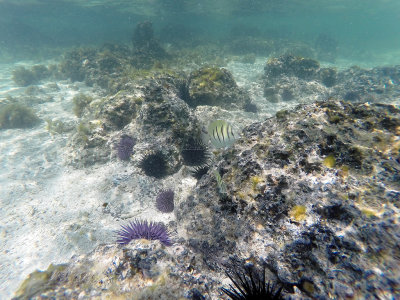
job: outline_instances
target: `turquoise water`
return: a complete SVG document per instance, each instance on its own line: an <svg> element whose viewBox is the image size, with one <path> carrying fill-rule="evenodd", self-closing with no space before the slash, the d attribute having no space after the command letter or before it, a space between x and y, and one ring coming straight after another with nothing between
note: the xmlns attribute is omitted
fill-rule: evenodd
<svg viewBox="0 0 400 300"><path fill-rule="evenodd" d="M370 64L379 63L393 64L400 63L399 53L400 45L400 4L397 0L361 1L283 1L279 0L265 1L246 0L228 1L167 1L163 0L139 1L3 1L0 5L0 59L25 58L34 55L54 55L55 48L82 45L101 44L107 42L129 43L134 26L140 21L149 20L154 24L156 35L166 42L172 43L180 41L185 47L195 43L213 42L227 44L235 37L235 32L239 27L248 34L268 39L284 39L297 42L301 40L312 47L320 34L329 35L337 44L338 56L348 59L360 60Z"/></svg>
<svg viewBox="0 0 400 300"><path fill-rule="evenodd" d="M184 71L187 81L191 72L209 64L225 68L258 108L257 115L238 107L231 110L208 105L192 110L197 118L205 123L212 118L220 118L229 121L237 132L246 125L272 117L278 110L294 108L298 103L309 103L316 100L326 100L334 88L313 79L306 82L299 80L292 96L289 82L283 82L278 98L267 99L264 67L270 59L288 53L317 60L321 67L331 67L339 72L355 65L365 68L400 65L400 0L394 0L165 0L93 1L71 0L0 0L0 113L3 106L14 102L29 106L37 115L41 122L30 128L0 129L0 299L9 299L27 275L37 269L44 270L51 264L66 263L73 254L84 255L102 243L114 243L111 233L119 227L118 221L139 217L166 223L176 221L173 214L166 216L158 213L151 202L159 186L175 188L178 200L183 201L196 187L196 180L180 169L163 181L155 182L144 176L132 161L126 164L115 159L113 143L122 131L135 132L136 126L130 124L106 133L107 142L99 147L99 152L110 150L107 159L86 168L72 167L73 155L79 156L74 139L81 123L88 121L98 132L100 121L94 118L86 120L74 114L74 98L83 93L94 101L94 107L115 97L123 88L107 87L100 85L114 76L122 81L129 77L133 87L140 74L146 77L149 70L158 72L162 69L177 72ZM142 70L132 62L137 54L133 50L132 38L138 25L148 21L153 25L155 41L172 56L157 58ZM378 82L374 88L384 90L391 97L371 97L372 101L400 105L397 88L399 72L390 79L380 71L370 77ZM32 69L36 65L46 66L49 74L26 84L19 84L13 76L18 68ZM71 50L90 48L96 53L88 58L84 55L75 60L66 60ZM75 81L68 67L72 62L89 80ZM144 136L138 152L154 141ZM60 130L48 127L58 122L64 127ZM348 98L357 98L356 91L350 91ZM361 85L368 86L369 74ZM141 154L135 152L135 161L139 160ZM135 98L144 96L135 90ZM118 70L119 62L127 63Z"/></svg>

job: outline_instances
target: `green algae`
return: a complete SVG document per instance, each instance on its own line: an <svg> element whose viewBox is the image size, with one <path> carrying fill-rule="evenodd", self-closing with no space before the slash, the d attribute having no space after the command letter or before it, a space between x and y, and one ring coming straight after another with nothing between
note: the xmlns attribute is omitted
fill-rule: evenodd
<svg viewBox="0 0 400 300"><path fill-rule="evenodd" d="M220 87L226 80L226 75L220 68L216 67L206 67L201 69L196 73L194 74L193 85L197 87L197 89L205 91L209 91L215 88L216 87Z"/></svg>
<svg viewBox="0 0 400 300"><path fill-rule="evenodd" d="M67 132L68 130L63 122L59 120L54 120L54 121L50 119L46 119L46 130L50 132L52 135L57 134L59 134Z"/></svg>
<svg viewBox="0 0 400 300"><path fill-rule="evenodd" d="M73 110L74 114L78 117L82 117L83 113L86 108L93 100L94 99L90 96L81 93L73 97L72 101L73 103Z"/></svg>
<svg viewBox="0 0 400 300"><path fill-rule="evenodd" d="M28 128L32 127L37 124L40 120L33 111L33 110L21 104L15 103L7 104L0 107L0 129L23 128Z"/></svg>

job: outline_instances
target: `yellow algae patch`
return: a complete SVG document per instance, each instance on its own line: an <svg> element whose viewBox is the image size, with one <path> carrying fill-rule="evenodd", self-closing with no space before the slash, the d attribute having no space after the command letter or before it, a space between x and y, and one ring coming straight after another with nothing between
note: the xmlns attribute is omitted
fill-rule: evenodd
<svg viewBox="0 0 400 300"><path fill-rule="evenodd" d="M332 154L328 156L323 160L323 164L327 167L330 168L333 168L335 166L336 162L336 160Z"/></svg>
<svg viewBox="0 0 400 300"><path fill-rule="evenodd" d="M237 196L241 198L241 199L245 199L246 196L245 195L243 192L239 191L238 193L237 191Z"/></svg>
<svg viewBox="0 0 400 300"><path fill-rule="evenodd" d="M371 209L363 208L365 209L361 209L361 212L369 218L374 217L372 216L377 216L377 212Z"/></svg>
<svg viewBox="0 0 400 300"><path fill-rule="evenodd" d="M366 205L358 205L358 207L365 216L369 218L374 217L379 217L383 215L385 211L384 206L386 205L382 204L381 203L380 207L378 206L375 208L370 207Z"/></svg>
<svg viewBox="0 0 400 300"><path fill-rule="evenodd" d="M305 220L306 216L306 208L305 206L297 205L293 207L289 213L290 217L296 220L296 221L300 221Z"/></svg>
<svg viewBox="0 0 400 300"><path fill-rule="evenodd" d="M344 165L340 168L339 175L344 178L347 177L348 177L349 173L349 167L345 165Z"/></svg>
<svg viewBox="0 0 400 300"><path fill-rule="evenodd" d="M257 185L262 182L263 182L263 179L259 176L253 176L252 178L251 176L252 190L255 191L256 191Z"/></svg>

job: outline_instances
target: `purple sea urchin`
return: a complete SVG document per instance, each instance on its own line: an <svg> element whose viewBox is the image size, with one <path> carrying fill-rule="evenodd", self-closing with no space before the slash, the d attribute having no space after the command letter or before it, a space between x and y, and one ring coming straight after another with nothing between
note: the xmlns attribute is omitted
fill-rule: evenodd
<svg viewBox="0 0 400 300"><path fill-rule="evenodd" d="M121 225L122 229L116 231L117 237L117 243L124 245L129 244L130 240L136 239L159 240L163 245L167 246L171 246L172 242L170 238L170 234L164 224L161 223L149 222L146 220L136 220L132 221L127 225Z"/></svg>
<svg viewBox="0 0 400 300"><path fill-rule="evenodd" d="M116 147L118 157L122 160L129 160L130 157L133 152L133 147L135 143L134 139L131 137L127 135L122 135L124 136L121 136L120 140Z"/></svg>
<svg viewBox="0 0 400 300"><path fill-rule="evenodd" d="M159 211L165 213L169 213L173 211L174 209L174 191L170 190L162 190L158 195L156 199L156 206Z"/></svg>

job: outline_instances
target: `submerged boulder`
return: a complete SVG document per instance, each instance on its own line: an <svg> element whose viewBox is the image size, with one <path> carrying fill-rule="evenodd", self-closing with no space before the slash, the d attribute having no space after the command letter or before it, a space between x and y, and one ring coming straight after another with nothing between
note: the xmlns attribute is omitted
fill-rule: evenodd
<svg viewBox="0 0 400 300"><path fill-rule="evenodd" d="M187 101L190 106L195 107L201 105L220 106L226 109L231 109L235 107L244 107L246 104L251 102L248 94L238 87L231 73L224 68L212 67L205 67L194 71L189 75L188 86L189 97Z"/></svg>
<svg viewBox="0 0 400 300"><path fill-rule="evenodd" d="M277 116L262 123L254 123L243 130L241 139L233 146L219 155L213 168L221 176L218 180L211 170L201 178L193 194L177 210L178 223L186 227L187 243L195 252L200 253L210 270L217 268L224 259L235 256L244 261L258 262L266 267L284 288L285 293L293 293L289 286L298 286L298 297L324 298L330 295L339 298L361 295L365 298L393 293L392 286L399 284L399 258L400 228L394 207L399 205L393 196L400 195L400 166L394 159L399 157L400 111L393 106L354 104L343 102L319 102L306 106L299 106L293 111L280 112ZM226 194L220 194L218 187L222 182L226 185ZM371 232L371 238L366 238L366 232Z"/></svg>
<svg viewBox="0 0 400 300"><path fill-rule="evenodd" d="M58 299L62 298L77 299L107 298L136 299L166 299L189 298L194 293L201 296L206 293L207 287L200 281L207 280L209 286L215 286L216 282L211 276L201 275L200 280L196 278L199 273L192 268L192 275L186 272L187 266L194 263L193 254L181 246L172 246L171 250L164 247L157 241L146 242L135 241L124 247L113 245L100 245L93 251L86 255L72 257L68 263L61 265L52 265L45 271L36 271L29 275L15 294L15 299L48 298Z"/></svg>
<svg viewBox="0 0 400 300"><path fill-rule="evenodd" d="M139 153L135 153L135 160L139 165L142 158L151 153L162 153L167 169L161 173L168 175L175 173L181 165L180 153L185 141L190 138L197 138L201 135L199 123L193 113L182 98L182 85L185 79L179 75L154 74L151 78L141 78L137 81L133 80L125 84L125 88L114 95L92 100L89 104L83 107L81 113L84 117L77 128L69 143L68 159L69 163L77 167L81 167L99 163L104 163L110 159L110 154L114 153L115 141L123 134L129 135L137 142L135 147L141 149Z"/></svg>
<svg viewBox="0 0 400 300"><path fill-rule="evenodd" d="M273 102L296 100L300 102L306 101L325 100L329 92L324 84L322 84L320 78L324 78L322 82L330 84L334 82L333 75L327 69L320 75L320 66L318 61L308 58L288 54L282 56L270 59L267 63L264 69L264 95L268 101Z"/></svg>

